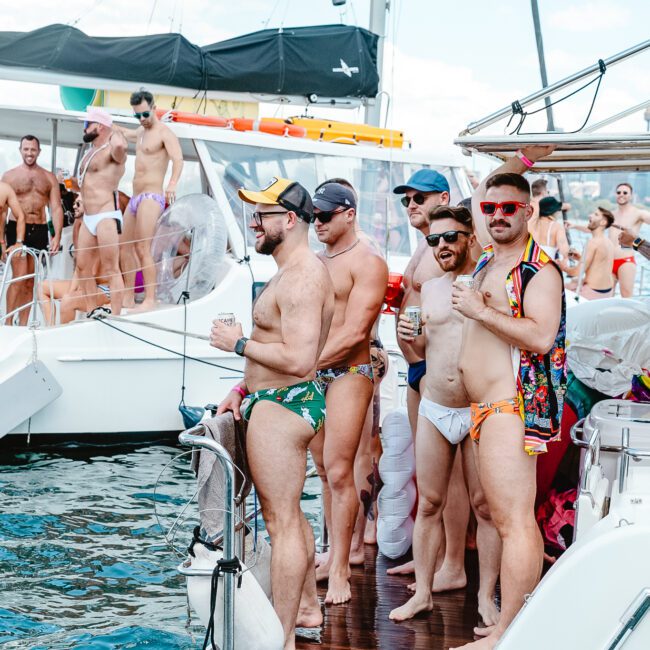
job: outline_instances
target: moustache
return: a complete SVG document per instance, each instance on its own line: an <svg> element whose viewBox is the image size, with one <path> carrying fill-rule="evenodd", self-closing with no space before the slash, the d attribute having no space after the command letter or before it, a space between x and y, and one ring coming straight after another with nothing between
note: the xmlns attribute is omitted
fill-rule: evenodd
<svg viewBox="0 0 650 650"><path fill-rule="evenodd" d="M510 224L504 221L499 220L495 220L490 222L489 227L504 227L509 228Z"/></svg>

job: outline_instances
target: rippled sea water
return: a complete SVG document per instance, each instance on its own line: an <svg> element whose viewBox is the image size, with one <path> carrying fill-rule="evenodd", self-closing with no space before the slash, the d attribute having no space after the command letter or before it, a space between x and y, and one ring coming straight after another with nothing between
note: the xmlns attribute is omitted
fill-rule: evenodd
<svg viewBox="0 0 650 650"><path fill-rule="evenodd" d="M173 442L103 446L74 443L42 444L35 438L29 448L8 447L5 440L0 448L0 645L2 649L93 650L149 648L163 650L201 648L204 632L197 620L188 627L184 580L175 571L181 558L170 549L163 537L163 528L167 530L197 487L186 456L172 460L184 450L173 446ZM174 545L182 554L190 539L197 508L191 507L175 538ZM303 504L310 520L316 521L317 478L307 480ZM161 518L162 529L154 513L154 502ZM159 474L172 461L157 485Z"/></svg>

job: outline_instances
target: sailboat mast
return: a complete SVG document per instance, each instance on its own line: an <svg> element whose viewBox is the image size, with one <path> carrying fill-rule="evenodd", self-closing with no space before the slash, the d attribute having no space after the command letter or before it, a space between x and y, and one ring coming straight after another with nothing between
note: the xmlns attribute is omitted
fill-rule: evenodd
<svg viewBox="0 0 650 650"><path fill-rule="evenodd" d="M374 100L368 100L365 113L365 122L370 125L375 126L380 126L382 102L382 89L383 57L385 41L386 21L386 17L390 8L390 4L389 0L371 0L370 9L369 30L378 35L377 52L377 68L379 75L378 93Z"/></svg>
<svg viewBox="0 0 650 650"><path fill-rule="evenodd" d="M531 7L535 33L541 79L543 88L548 87L548 82L546 68L542 34L537 0L531 0ZM553 112L550 97L546 96L544 99L546 107L547 119L547 131L551 132L555 131Z"/></svg>

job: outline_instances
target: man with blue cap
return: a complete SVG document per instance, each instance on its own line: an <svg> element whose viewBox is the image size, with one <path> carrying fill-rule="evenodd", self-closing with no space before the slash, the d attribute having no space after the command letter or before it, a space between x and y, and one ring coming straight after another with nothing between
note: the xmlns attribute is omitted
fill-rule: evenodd
<svg viewBox="0 0 650 650"><path fill-rule="evenodd" d="M444 175L432 169L425 168L416 171L405 184L394 187L394 194L404 194L400 201L406 209L411 226L420 231L423 236L403 275L404 294L396 322L407 307L421 306L421 286L430 279L444 275L424 238L429 234L430 214L436 207L450 204L450 186ZM469 504L458 454L451 477L446 505L443 515L445 528L446 546L445 560L438 566L434 578L433 588L436 592L456 588L465 579L464 560L465 541L469 512ZM421 355L415 342L409 342L398 336L397 342L408 364L407 408L411 429L415 436L420 400L420 383L426 372L426 362ZM391 574L413 573L415 568L412 561L387 571Z"/></svg>

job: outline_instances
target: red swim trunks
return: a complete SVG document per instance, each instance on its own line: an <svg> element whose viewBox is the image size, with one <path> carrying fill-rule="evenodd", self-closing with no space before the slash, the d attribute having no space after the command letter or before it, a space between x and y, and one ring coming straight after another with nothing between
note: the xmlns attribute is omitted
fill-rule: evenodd
<svg viewBox="0 0 650 650"><path fill-rule="evenodd" d="M635 256L631 255L631 256L614 260L612 269L612 273L618 277L618 272L620 268L623 264L629 263L636 264Z"/></svg>

